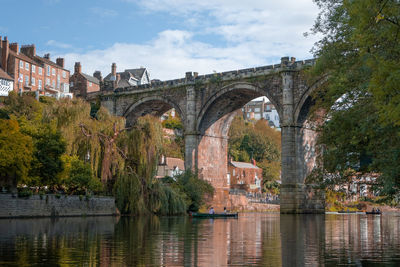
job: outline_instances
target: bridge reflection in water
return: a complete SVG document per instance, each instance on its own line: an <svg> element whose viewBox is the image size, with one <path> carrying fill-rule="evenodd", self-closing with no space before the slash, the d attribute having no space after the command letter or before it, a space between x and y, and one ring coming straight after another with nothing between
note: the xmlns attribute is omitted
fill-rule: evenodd
<svg viewBox="0 0 400 267"><path fill-rule="evenodd" d="M400 238L399 233L400 217L395 214L379 216L363 215L283 215L268 213L244 213L237 219L192 219L185 217L149 217L131 218L123 217L119 219L110 217L42 219L10 219L0 220L0 265L28 266L32 265L137 266L320 266L353 265L360 266L368 264L385 266L389 265L396 266L400 265Z"/></svg>

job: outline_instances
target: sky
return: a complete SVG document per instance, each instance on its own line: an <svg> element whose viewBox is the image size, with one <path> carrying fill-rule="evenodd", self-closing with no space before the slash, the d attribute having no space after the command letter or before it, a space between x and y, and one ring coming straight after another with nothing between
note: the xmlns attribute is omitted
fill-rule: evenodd
<svg viewBox="0 0 400 267"><path fill-rule="evenodd" d="M293 56L300 60L312 58L311 49L319 37L312 35L304 36L304 33L309 32L319 12L312 0L152 0L0 0L0 8L2 16L0 23L0 36L8 36L9 42L17 42L21 45L35 43L37 54L42 55L49 52L53 61L58 57L65 57L66 67L73 73L74 62L81 62L83 72L92 75L95 70L100 70L104 77L109 73L113 62L117 63L117 71L134 68L145 67L149 70L152 79L166 80L185 77L185 72L191 71L203 74L276 64L280 62L282 56Z"/></svg>

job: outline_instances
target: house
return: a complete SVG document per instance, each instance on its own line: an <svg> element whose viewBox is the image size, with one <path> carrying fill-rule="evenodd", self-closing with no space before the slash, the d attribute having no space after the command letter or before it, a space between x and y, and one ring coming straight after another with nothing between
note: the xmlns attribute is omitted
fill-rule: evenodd
<svg viewBox="0 0 400 267"><path fill-rule="evenodd" d="M374 191L374 186L378 184L377 181L380 175L381 174L375 173L367 173L365 174L357 174L352 176L349 182L338 185L335 185L334 190L340 192L344 192L349 200L356 201L363 197L373 198L379 193Z"/></svg>
<svg viewBox="0 0 400 267"><path fill-rule="evenodd" d="M254 100L249 102L242 108L243 116L245 120L251 120L249 119L257 120L264 119L268 121L268 125L273 128L277 128L280 129L279 116L277 111L274 105L270 102L263 98L262 100Z"/></svg>
<svg viewBox="0 0 400 267"><path fill-rule="evenodd" d="M114 82L114 88L121 88L133 86L136 86L150 83L150 75L146 68L142 67L137 69L127 69L122 72L117 72L116 70L117 68L116 63L112 63L111 69L111 73L107 75L104 79L104 81Z"/></svg>
<svg viewBox="0 0 400 267"><path fill-rule="evenodd" d="M248 192L261 192L262 173L262 169L256 166L254 160L253 163L239 162L230 160L228 163L228 171L227 178L228 186L232 189L239 189L244 190Z"/></svg>
<svg viewBox="0 0 400 267"><path fill-rule="evenodd" d="M0 96L8 96L8 93L12 91L13 91L13 87L14 83L13 78L7 74L4 70L0 68Z"/></svg>
<svg viewBox="0 0 400 267"><path fill-rule="evenodd" d="M93 92L100 91L101 73L100 71L96 71L94 74L95 77L89 75L82 72L81 66L80 62L75 62L74 69L74 73L70 78L70 89L73 94L77 97L81 97L85 98L86 97L88 93Z"/></svg>
<svg viewBox="0 0 400 267"><path fill-rule="evenodd" d="M6 36L2 41L0 36L0 59L0 66L9 76L13 78L14 83L13 90L20 92L30 92L35 91L42 95L47 95L59 97L73 97L69 92L69 71L64 68L64 58L57 58L56 62L50 61L50 54L46 54L42 57L36 55L36 48L34 44L26 45L22 45L20 49L18 43L9 43L9 42Z"/></svg>
<svg viewBox="0 0 400 267"><path fill-rule="evenodd" d="M169 157L161 156L160 162L159 163L157 167L157 178L162 178L166 176L174 177L184 172L185 168L184 166L184 162L182 159Z"/></svg>

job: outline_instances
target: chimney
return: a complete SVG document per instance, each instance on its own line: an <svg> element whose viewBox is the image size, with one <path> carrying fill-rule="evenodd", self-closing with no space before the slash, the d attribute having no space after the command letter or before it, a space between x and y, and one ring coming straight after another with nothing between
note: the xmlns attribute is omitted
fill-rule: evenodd
<svg viewBox="0 0 400 267"><path fill-rule="evenodd" d="M81 66L80 62L75 62L74 71L74 73L81 73Z"/></svg>
<svg viewBox="0 0 400 267"><path fill-rule="evenodd" d="M112 63L111 70L111 76L116 77L116 70L117 66L116 68L116 63Z"/></svg>
<svg viewBox="0 0 400 267"><path fill-rule="evenodd" d="M18 43L12 43L9 45L10 49L11 50L18 54L19 52L19 48Z"/></svg>
<svg viewBox="0 0 400 267"><path fill-rule="evenodd" d="M281 67L288 66L289 61L289 57L281 57Z"/></svg>
<svg viewBox="0 0 400 267"><path fill-rule="evenodd" d="M50 60L50 53L46 53L48 54L44 54L44 58Z"/></svg>
<svg viewBox="0 0 400 267"><path fill-rule="evenodd" d="M28 56L29 57L33 58L36 54L36 49L34 44L30 45L25 45L21 46L21 53L22 53Z"/></svg>
<svg viewBox="0 0 400 267"><path fill-rule="evenodd" d="M102 76L101 71L95 71L93 74L93 76L99 80L101 83L102 81Z"/></svg>
<svg viewBox="0 0 400 267"><path fill-rule="evenodd" d="M252 163L255 167L256 166L256 162L255 159L252 159Z"/></svg>
<svg viewBox="0 0 400 267"><path fill-rule="evenodd" d="M64 68L64 62L65 64L64 59L65 58L57 58L56 60L56 64L62 68Z"/></svg>
<svg viewBox="0 0 400 267"><path fill-rule="evenodd" d="M9 44L7 36L5 36L3 41L1 40L0 40L2 43L2 51L1 58L2 56L1 65L2 67L5 72L7 72L7 64L9 52Z"/></svg>

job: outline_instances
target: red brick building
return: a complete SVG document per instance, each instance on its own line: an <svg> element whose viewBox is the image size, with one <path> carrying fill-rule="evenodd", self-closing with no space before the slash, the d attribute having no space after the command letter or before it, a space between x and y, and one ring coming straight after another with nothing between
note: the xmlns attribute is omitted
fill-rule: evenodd
<svg viewBox="0 0 400 267"><path fill-rule="evenodd" d="M75 62L74 70L74 74L70 76L70 89L73 94L77 97L81 97L85 98L87 94L88 93L93 92L100 91L101 72L97 71L93 74L98 77L94 77L86 74L82 72L80 62Z"/></svg>
<svg viewBox="0 0 400 267"><path fill-rule="evenodd" d="M248 192L261 192L262 173L262 169L258 167L254 164L242 162L230 161L228 164L228 180L230 188L235 189L240 189L244 190Z"/></svg>
<svg viewBox="0 0 400 267"><path fill-rule="evenodd" d="M0 36L0 59L1 68L13 78L14 82L14 91L20 92L37 91L42 95L50 95L60 97L67 96L72 97L69 93L69 71L64 68L64 58L57 58L56 62L50 61L50 54L47 54L42 57L36 55L36 49L34 44L30 45L24 45L19 49L18 43L9 43L9 42L6 36L2 41Z"/></svg>

